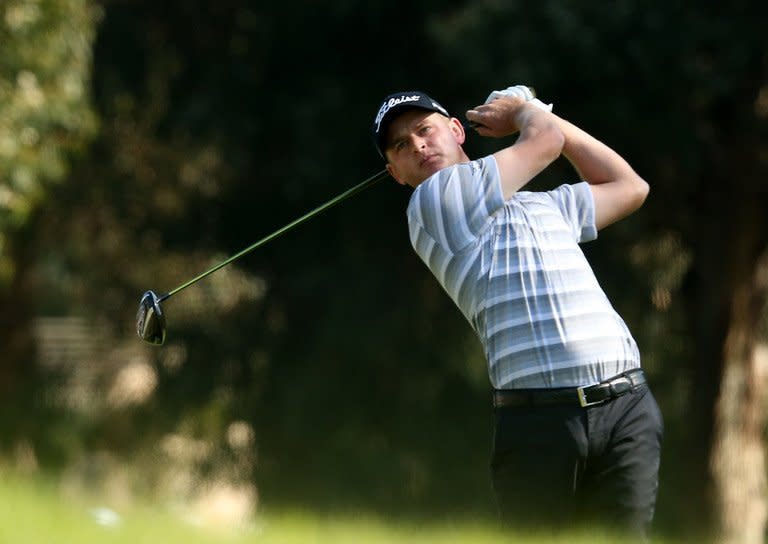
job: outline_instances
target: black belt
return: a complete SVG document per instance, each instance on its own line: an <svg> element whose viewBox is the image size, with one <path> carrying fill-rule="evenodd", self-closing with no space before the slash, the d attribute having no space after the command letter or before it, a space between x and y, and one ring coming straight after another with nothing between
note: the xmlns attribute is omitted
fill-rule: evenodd
<svg viewBox="0 0 768 544"><path fill-rule="evenodd" d="M646 383L646 379L642 369L637 368L625 372L596 384L572 388L499 390L495 390L493 396L494 407L523 406L551 404L572 404L584 407L600 404L629 392L639 386Z"/></svg>

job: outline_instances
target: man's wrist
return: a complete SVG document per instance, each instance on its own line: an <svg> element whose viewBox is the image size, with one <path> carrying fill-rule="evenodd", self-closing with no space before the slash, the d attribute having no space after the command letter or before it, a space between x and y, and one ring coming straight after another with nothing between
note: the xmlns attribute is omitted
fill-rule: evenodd
<svg viewBox="0 0 768 544"><path fill-rule="evenodd" d="M521 104L514 114L513 120L515 124L519 129L521 131L535 120L536 117L543 116L549 114L550 110L549 110L531 102L530 100Z"/></svg>
<svg viewBox="0 0 768 544"><path fill-rule="evenodd" d="M552 112L553 108L553 104L552 103L548 104L543 103L542 101L537 98L533 98L533 99L527 101L528 104L531 104L536 106L543 110L548 112Z"/></svg>

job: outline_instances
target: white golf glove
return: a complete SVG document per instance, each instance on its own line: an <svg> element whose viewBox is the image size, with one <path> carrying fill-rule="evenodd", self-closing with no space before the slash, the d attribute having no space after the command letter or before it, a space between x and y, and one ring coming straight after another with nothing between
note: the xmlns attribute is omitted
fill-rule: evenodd
<svg viewBox="0 0 768 544"><path fill-rule="evenodd" d="M513 96L518 97L546 111L551 112L553 108L553 104L545 104L534 96L535 95L532 89L524 85L515 85L502 90L492 91L484 103L486 104L500 97L507 96Z"/></svg>

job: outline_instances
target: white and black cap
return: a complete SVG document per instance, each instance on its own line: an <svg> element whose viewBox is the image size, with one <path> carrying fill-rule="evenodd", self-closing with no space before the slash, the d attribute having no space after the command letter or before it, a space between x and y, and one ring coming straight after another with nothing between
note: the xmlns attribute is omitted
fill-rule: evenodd
<svg viewBox="0 0 768 544"><path fill-rule="evenodd" d="M373 132L374 140L378 150L382 157L386 158L385 154L387 133L389 126L395 118L408 109L421 109L436 112L450 118L450 116L446 109L436 101L423 92L417 91L404 91L388 95L383 101L375 117L373 125Z"/></svg>

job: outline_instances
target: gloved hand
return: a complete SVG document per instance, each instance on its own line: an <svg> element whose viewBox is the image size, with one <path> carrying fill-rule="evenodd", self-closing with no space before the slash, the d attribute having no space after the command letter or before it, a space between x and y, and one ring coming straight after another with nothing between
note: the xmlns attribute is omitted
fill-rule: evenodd
<svg viewBox="0 0 768 544"><path fill-rule="evenodd" d="M545 104L535 97L535 92L531 88L524 85L516 85L505 89L491 92L485 102L486 104L502 96L516 96L547 111L551 112L553 108L553 104Z"/></svg>

